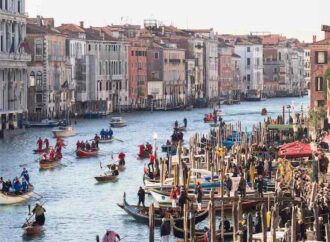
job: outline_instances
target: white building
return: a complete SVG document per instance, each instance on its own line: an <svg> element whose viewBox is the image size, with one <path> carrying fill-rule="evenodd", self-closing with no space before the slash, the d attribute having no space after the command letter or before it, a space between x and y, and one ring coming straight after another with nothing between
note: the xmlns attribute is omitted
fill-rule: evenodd
<svg viewBox="0 0 330 242"><path fill-rule="evenodd" d="M304 48L304 86L305 90L308 89L311 81L311 59L310 54L311 52L309 48Z"/></svg>
<svg viewBox="0 0 330 242"><path fill-rule="evenodd" d="M206 98L211 99L217 98L218 96L218 42L215 40L205 40L204 43L204 55L205 77L205 81L204 79L205 86L205 90Z"/></svg>
<svg viewBox="0 0 330 242"><path fill-rule="evenodd" d="M30 56L26 54L25 49L26 24L27 18L25 11L25 0L14 0L10 1L0 0L0 16L1 20L0 29L0 102L0 111L18 110L27 111L27 62L31 60Z"/></svg>
<svg viewBox="0 0 330 242"><path fill-rule="evenodd" d="M0 16L1 20L0 27L0 138L4 138L16 135L22 131L24 115L23 114L27 112L27 64L31 59L30 55L26 54L25 50L27 46L25 42L27 16L25 12L25 0L0 0Z"/></svg>
<svg viewBox="0 0 330 242"><path fill-rule="evenodd" d="M244 39L237 39L235 46L235 51L241 58L241 74L244 83L246 87L246 94L252 93L250 94L254 97L256 94L260 95L263 91L264 80L263 79L263 48L262 44L257 43Z"/></svg>

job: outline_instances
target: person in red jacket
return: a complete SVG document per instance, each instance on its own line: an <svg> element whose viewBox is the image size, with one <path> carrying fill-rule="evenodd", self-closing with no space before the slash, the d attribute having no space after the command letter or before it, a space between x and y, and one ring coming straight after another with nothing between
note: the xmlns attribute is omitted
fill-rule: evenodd
<svg viewBox="0 0 330 242"><path fill-rule="evenodd" d="M147 150L149 154L153 154L152 153L153 148L152 145L147 142L146 147Z"/></svg>
<svg viewBox="0 0 330 242"><path fill-rule="evenodd" d="M40 136L37 142L38 148L40 151L41 149L42 151L43 141Z"/></svg>
<svg viewBox="0 0 330 242"><path fill-rule="evenodd" d="M55 152L53 148L50 149L49 158L51 160L55 160Z"/></svg>
<svg viewBox="0 0 330 242"><path fill-rule="evenodd" d="M46 137L44 141L44 142L46 146L46 149L49 149L49 141Z"/></svg>
<svg viewBox="0 0 330 242"><path fill-rule="evenodd" d="M152 169L152 173L154 173L154 169L155 157L153 154L149 154L149 162L148 166L150 173L151 171L151 167Z"/></svg>
<svg viewBox="0 0 330 242"><path fill-rule="evenodd" d="M143 158L145 150L145 148L144 144L141 144L139 147L139 155L142 159Z"/></svg>

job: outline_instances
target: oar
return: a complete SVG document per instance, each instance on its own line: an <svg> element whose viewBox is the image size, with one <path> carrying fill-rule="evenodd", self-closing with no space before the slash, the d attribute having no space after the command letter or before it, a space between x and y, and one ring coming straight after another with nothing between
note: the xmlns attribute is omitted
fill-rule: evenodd
<svg viewBox="0 0 330 242"><path fill-rule="evenodd" d="M124 141L120 139L114 138L113 139L115 140L123 143Z"/></svg>
<svg viewBox="0 0 330 242"><path fill-rule="evenodd" d="M40 197L40 199L44 197L43 196L33 191L32 193L33 193Z"/></svg>
<svg viewBox="0 0 330 242"><path fill-rule="evenodd" d="M128 237L129 236L125 236L119 240L118 241L118 242L123 240L124 239Z"/></svg>

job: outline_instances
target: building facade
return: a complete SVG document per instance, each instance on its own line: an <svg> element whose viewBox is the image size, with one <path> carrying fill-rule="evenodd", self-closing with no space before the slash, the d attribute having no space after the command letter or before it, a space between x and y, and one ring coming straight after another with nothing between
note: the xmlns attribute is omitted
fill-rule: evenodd
<svg viewBox="0 0 330 242"><path fill-rule="evenodd" d="M217 99L219 94L218 68L219 64L218 63L218 43L216 40L208 39L204 41L204 65L205 69L204 76L205 90L205 94L206 98L210 100Z"/></svg>
<svg viewBox="0 0 330 242"><path fill-rule="evenodd" d="M65 117L67 111L71 110L74 103L74 86L72 86L72 76L70 63L66 55L66 37L53 27L55 26L44 25L41 17L38 24L27 24L27 39L30 49L30 53L32 57L32 61L29 65L29 91L28 106L30 119L53 118L60 118Z"/></svg>
<svg viewBox="0 0 330 242"><path fill-rule="evenodd" d="M146 99L148 95L147 68L147 48L142 46L138 44L131 43L131 45L128 50L128 55L129 83L129 95L130 103L135 106L138 105L140 106L144 104Z"/></svg>
<svg viewBox="0 0 330 242"><path fill-rule="evenodd" d="M32 58L26 53L27 49L27 45L25 40L26 36L26 28L27 16L25 12L25 0L14 0L10 1L6 0L0 0L0 17L1 21L0 26L0 138L4 138L18 134L23 127L23 120L27 111L27 79L28 73L27 68L27 64Z"/></svg>
<svg viewBox="0 0 330 242"><path fill-rule="evenodd" d="M237 38L235 46L235 51L241 58L241 75L246 88L245 94L248 95L250 94L254 96L259 95L263 92L264 81L263 74L263 47L260 43L256 43L242 38Z"/></svg>

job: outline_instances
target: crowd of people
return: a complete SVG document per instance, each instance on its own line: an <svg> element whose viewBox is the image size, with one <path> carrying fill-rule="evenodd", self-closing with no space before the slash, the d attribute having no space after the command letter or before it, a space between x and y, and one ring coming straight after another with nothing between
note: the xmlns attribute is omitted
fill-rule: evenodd
<svg viewBox="0 0 330 242"><path fill-rule="evenodd" d="M80 141L78 140L76 144L76 148L77 150L90 151L94 151L98 150L98 143L99 139L96 138L96 139L91 140L91 144L87 139L84 143L84 141Z"/></svg>
<svg viewBox="0 0 330 242"><path fill-rule="evenodd" d="M105 140L112 139L113 135L113 131L111 128L106 130L102 129L101 131L100 134L102 140Z"/></svg>
<svg viewBox="0 0 330 242"><path fill-rule="evenodd" d="M20 176L20 177L15 177L12 182L10 179L6 180L5 181L3 177L0 177L0 190L2 193L9 194L11 193L17 195L21 195L29 191L29 186L31 186L30 181L30 177L28 172L26 168L23 168L23 170Z"/></svg>

